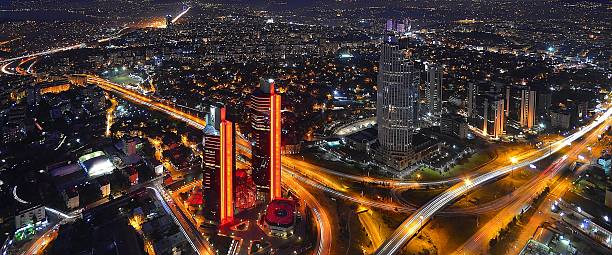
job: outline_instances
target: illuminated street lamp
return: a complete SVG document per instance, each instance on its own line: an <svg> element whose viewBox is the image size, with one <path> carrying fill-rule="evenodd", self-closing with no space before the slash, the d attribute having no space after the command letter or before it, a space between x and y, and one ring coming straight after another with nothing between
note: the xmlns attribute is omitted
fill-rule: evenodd
<svg viewBox="0 0 612 255"><path fill-rule="evenodd" d="M468 178L467 177L464 181L466 185L472 185L472 181Z"/></svg>
<svg viewBox="0 0 612 255"><path fill-rule="evenodd" d="M512 164L514 164L518 163L518 159L515 157L511 157L511 159L510 160Z"/></svg>
<svg viewBox="0 0 612 255"><path fill-rule="evenodd" d="M421 216L419 216L420 227L421 229L423 225L423 221L424 217L422 214Z"/></svg>
<svg viewBox="0 0 612 255"><path fill-rule="evenodd" d="M513 156L510 160L513 166L511 172L510 171L511 175L512 175L512 174L516 168L514 165L517 163L518 163L518 159L517 158Z"/></svg>

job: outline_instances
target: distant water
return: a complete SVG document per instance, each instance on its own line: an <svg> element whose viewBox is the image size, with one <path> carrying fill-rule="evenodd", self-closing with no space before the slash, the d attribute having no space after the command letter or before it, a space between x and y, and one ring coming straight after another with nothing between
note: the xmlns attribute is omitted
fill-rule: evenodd
<svg viewBox="0 0 612 255"><path fill-rule="evenodd" d="M93 19L81 14L68 12L67 11L45 10L19 11L10 11L2 10L0 13L0 22L23 21L65 21L78 20L85 21Z"/></svg>

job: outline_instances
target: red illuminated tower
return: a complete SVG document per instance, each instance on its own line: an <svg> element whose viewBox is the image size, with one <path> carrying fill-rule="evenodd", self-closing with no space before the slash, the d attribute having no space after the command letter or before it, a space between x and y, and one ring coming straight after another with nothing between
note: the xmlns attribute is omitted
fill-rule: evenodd
<svg viewBox="0 0 612 255"><path fill-rule="evenodd" d="M226 115L225 108L213 106L208 117L207 126L204 131L204 138L203 142L204 148L204 162L203 185L205 205L204 212L205 216L212 221L222 224L232 223L234 215L234 187L233 187L235 168L235 128L232 122L226 119Z"/></svg>
<svg viewBox="0 0 612 255"><path fill-rule="evenodd" d="M270 201L281 197L281 96L275 93L273 83L272 83L270 91L271 96L270 97L271 106L270 115L270 163L270 182L271 196Z"/></svg>
<svg viewBox="0 0 612 255"><path fill-rule="evenodd" d="M250 106L252 111L251 116L251 120L254 142L252 153L253 179L257 187L258 199L263 200L272 200L281 196L281 188L280 184L281 178L281 157L280 153L281 141L281 96L275 92L274 84L274 80L261 80L260 87L251 97Z"/></svg>

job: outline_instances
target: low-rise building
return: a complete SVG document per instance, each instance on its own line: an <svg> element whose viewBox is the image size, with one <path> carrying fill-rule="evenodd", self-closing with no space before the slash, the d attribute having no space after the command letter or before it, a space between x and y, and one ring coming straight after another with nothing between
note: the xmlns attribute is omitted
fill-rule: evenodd
<svg viewBox="0 0 612 255"><path fill-rule="evenodd" d="M42 222L46 220L46 215L44 206L40 205L36 205L20 211L16 213L15 218L15 225L16 229L21 228L29 224L35 224L38 222Z"/></svg>
<svg viewBox="0 0 612 255"><path fill-rule="evenodd" d="M67 208L70 209L74 209L79 207L80 203L80 198L78 192L74 189L66 189L68 190L64 190L63 194L62 194Z"/></svg>
<svg viewBox="0 0 612 255"><path fill-rule="evenodd" d="M277 236L283 238L287 238L294 234L293 233L295 226L297 214L295 201L287 199L275 199L270 202L267 207L266 212L262 219L263 226L268 235Z"/></svg>

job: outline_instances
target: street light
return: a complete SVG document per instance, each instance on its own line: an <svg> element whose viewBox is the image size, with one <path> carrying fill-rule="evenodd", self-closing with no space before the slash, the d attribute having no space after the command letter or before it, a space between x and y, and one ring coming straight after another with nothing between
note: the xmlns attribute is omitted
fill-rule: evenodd
<svg viewBox="0 0 612 255"><path fill-rule="evenodd" d="M466 185L472 185L472 181L468 178L467 177L464 181Z"/></svg>
<svg viewBox="0 0 612 255"><path fill-rule="evenodd" d="M514 164L518 163L518 159L515 157L511 157L511 159L510 160L512 164Z"/></svg>
<svg viewBox="0 0 612 255"><path fill-rule="evenodd" d="M420 222L419 220L420 224L420 228L422 228L423 224L423 222L424 216L422 215L419 216Z"/></svg>
<svg viewBox="0 0 612 255"><path fill-rule="evenodd" d="M513 166L511 172L510 172L512 176L512 172L513 173L515 169L514 165L517 163L518 163L518 159L517 158L513 156L510 160Z"/></svg>

